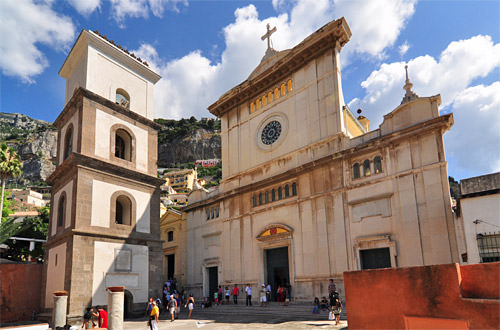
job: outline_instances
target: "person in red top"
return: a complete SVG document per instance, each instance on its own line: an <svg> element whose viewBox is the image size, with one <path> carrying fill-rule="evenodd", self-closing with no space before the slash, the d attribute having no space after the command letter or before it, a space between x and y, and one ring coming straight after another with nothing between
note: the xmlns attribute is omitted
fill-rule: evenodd
<svg viewBox="0 0 500 330"><path fill-rule="evenodd" d="M235 283L233 290L232 288L233 301L235 305L236 303L237 305L237 300L239 292L239 289Z"/></svg>
<svg viewBox="0 0 500 330"><path fill-rule="evenodd" d="M99 327L102 328L107 328L108 318L108 313L104 310L102 306L100 306L99 308L98 306L99 318Z"/></svg>

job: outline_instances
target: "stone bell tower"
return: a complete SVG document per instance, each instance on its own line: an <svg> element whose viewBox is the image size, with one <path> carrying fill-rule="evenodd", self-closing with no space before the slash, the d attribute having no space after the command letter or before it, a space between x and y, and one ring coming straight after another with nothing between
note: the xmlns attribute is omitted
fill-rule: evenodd
<svg viewBox="0 0 500 330"><path fill-rule="evenodd" d="M54 123L58 131L57 168L48 180L52 187L51 213L44 271L43 302L45 308L52 308L52 292L63 289L68 292L68 319L73 320L80 318L87 306L107 305L106 286L125 286L125 313L147 301L149 296L160 294L161 284L161 252L159 208L159 187L163 181L157 179L157 124L153 122L153 86L161 77L149 68L146 63L97 32L83 30L79 36L59 73L66 81L65 107Z"/></svg>

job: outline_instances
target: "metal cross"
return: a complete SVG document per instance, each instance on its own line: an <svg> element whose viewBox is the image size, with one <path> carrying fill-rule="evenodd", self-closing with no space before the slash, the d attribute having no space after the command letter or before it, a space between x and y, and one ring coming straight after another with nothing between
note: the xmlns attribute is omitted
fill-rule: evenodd
<svg viewBox="0 0 500 330"><path fill-rule="evenodd" d="M267 37L268 49L272 48L271 47L270 38L273 33L277 31L276 27L274 27L271 29L270 30L270 25L268 22L267 27L267 33L261 37L261 40L265 40Z"/></svg>

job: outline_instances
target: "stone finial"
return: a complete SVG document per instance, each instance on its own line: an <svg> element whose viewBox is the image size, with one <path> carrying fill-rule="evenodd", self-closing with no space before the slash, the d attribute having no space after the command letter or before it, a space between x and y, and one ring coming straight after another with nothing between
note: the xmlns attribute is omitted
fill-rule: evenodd
<svg viewBox="0 0 500 330"><path fill-rule="evenodd" d="M413 85L410 81L408 71L408 65L405 65L406 77L406 79L405 84L403 88L406 92L402 100L401 104L405 103L418 98L418 96L412 89Z"/></svg>

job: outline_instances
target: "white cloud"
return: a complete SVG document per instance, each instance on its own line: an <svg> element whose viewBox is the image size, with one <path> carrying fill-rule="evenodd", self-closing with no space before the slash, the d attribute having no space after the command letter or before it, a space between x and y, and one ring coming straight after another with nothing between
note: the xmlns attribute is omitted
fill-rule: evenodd
<svg viewBox="0 0 500 330"><path fill-rule="evenodd" d="M461 92L470 85L473 80L487 75L500 65L500 44L494 44L489 36L478 35L469 39L451 42L441 54L438 60L428 55L416 57L408 62L410 78L418 95L423 96L442 94L443 107L449 106ZM373 71L367 79L360 84L367 92L361 102L367 115L372 121L373 125L377 126L381 123L383 114L387 113L396 107L400 102L404 93L403 88L405 77L404 62L395 62L389 64L385 63L380 66L379 70Z"/></svg>
<svg viewBox="0 0 500 330"><path fill-rule="evenodd" d="M34 82L33 77L41 73L49 64L47 59L37 46L41 44L47 45L59 50L67 48L74 39L75 28L70 18L59 14L52 10L49 3L24 0L1 0L0 5L0 51L0 66L2 73L8 76L15 76L20 78L25 82Z"/></svg>
<svg viewBox="0 0 500 330"><path fill-rule="evenodd" d="M414 0L407 1L397 0L375 1L368 3L361 1L347 2L343 0L336 1L322 0L299 0L295 1L273 0L273 6L278 12L277 16L260 19L256 7L251 5L237 9L234 14L235 20L223 29L225 48L222 53L220 62L214 63L198 50L193 51L183 57L167 63L156 57L141 56L157 67L158 71L163 77L155 89L155 111L157 117L172 118L189 117L193 115L200 117L209 115L206 108L227 90L246 79L253 69L257 66L265 52L266 43L259 39L265 32L266 23L277 27L277 31L272 37L273 48L280 50L291 48L317 29L330 21L343 15L348 17L348 23L353 30L353 35L358 34L357 39L352 39L355 45L350 54L361 53L372 55L392 45L403 26L405 21L413 12ZM364 21L368 15L373 22L373 12L384 12L384 15L377 15L376 22L368 24ZM143 45L144 49L154 48L148 45Z"/></svg>
<svg viewBox="0 0 500 330"><path fill-rule="evenodd" d="M410 47L409 43L406 41L398 47L398 52L401 57L405 55L409 49Z"/></svg>
<svg viewBox="0 0 500 330"><path fill-rule="evenodd" d="M448 157L448 161L452 162L457 166L453 170L460 174L465 173L469 176L471 172L475 175L500 171L500 119L500 82L497 81L488 86L480 85L468 88L461 92L456 98L453 104L454 126L444 135L446 151Z"/></svg>
<svg viewBox="0 0 500 330"><path fill-rule="evenodd" d="M179 5L188 6L188 0L111 0L111 7L112 15L120 26L120 27L124 27L124 21L127 16L137 18L141 17L144 18L148 18L150 9L154 16L162 17L165 8L166 8L175 12L179 12Z"/></svg>
<svg viewBox="0 0 500 330"><path fill-rule="evenodd" d="M97 9L100 8L100 0L68 0L69 4L75 8L81 15L87 16L89 15Z"/></svg>

